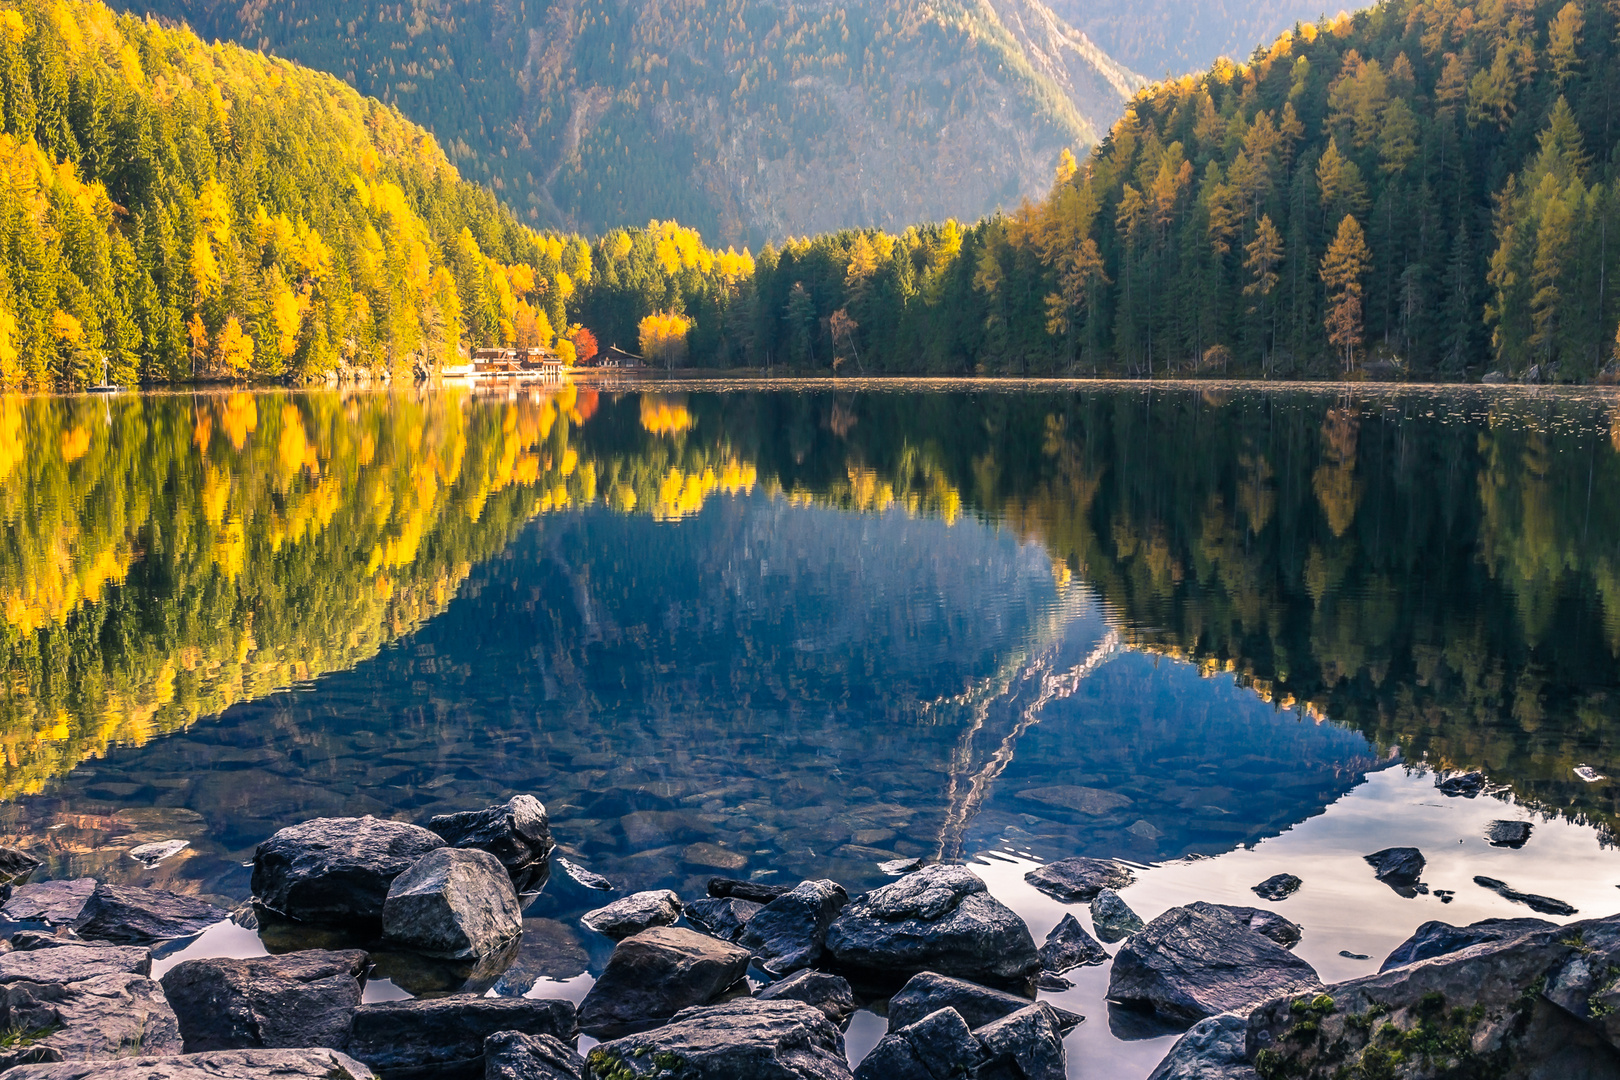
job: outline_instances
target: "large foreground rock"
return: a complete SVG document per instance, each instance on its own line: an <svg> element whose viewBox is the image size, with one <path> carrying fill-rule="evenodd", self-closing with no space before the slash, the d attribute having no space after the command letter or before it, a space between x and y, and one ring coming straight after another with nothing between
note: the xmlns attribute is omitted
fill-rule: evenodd
<svg viewBox="0 0 1620 1080"><path fill-rule="evenodd" d="M268 1077L317 1080L373 1080L372 1070L348 1056L332 1049L283 1049L279 1050L244 1050L136 1058L107 1062L76 1061L21 1066L6 1073L8 1080L261 1080Z"/></svg>
<svg viewBox="0 0 1620 1080"><path fill-rule="evenodd" d="M579 1017L580 1029L599 1038L612 1038L642 1030L687 1008L706 1004L743 978L752 955L746 950L683 928L655 927L619 942L603 972L581 1003Z"/></svg>
<svg viewBox="0 0 1620 1080"><path fill-rule="evenodd" d="M42 922L52 926L69 925L78 919L98 884L92 877L31 883L17 886L10 897L0 909L0 915L12 922Z"/></svg>
<svg viewBox="0 0 1620 1080"><path fill-rule="evenodd" d="M499 1032L514 1032L533 1036L546 1035L572 1047L577 1037L574 1006L565 999L491 998L471 995L457 995L441 998L392 1001L360 1005L355 1012L348 1053L391 1079L480 1077L485 1069L485 1039Z"/></svg>
<svg viewBox="0 0 1620 1080"><path fill-rule="evenodd" d="M549 821L545 806L532 795L520 794L502 804L483 809L433 817L427 827L454 848L482 850L495 857L514 878L527 878L526 871L549 856L555 846L549 830Z"/></svg>
<svg viewBox="0 0 1620 1080"><path fill-rule="evenodd" d="M940 1080L953 1077L976 1077L984 1055L983 1048L959 1013L946 1006L902 1027L891 1026L887 1034L860 1063L854 1072L855 1080Z"/></svg>
<svg viewBox="0 0 1620 1080"><path fill-rule="evenodd" d="M256 848L251 884L255 897L267 908L294 919L316 923L374 925L380 922L391 883L423 855L446 845L441 837L416 825L367 817L355 818L317 818L281 830Z"/></svg>
<svg viewBox="0 0 1620 1080"><path fill-rule="evenodd" d="M1044 865L1025 874L1025 880L1049 895L1066 902L1091 901L1102 888L1123 889L1134 883L1134 873L1127 867L1112 860L1083 857L1073 857Z"/></svg>
<svg viewBox="0 0 1620 1080"><path fill-rule="evenodd" d="M601 1044L586 1055L594 1077L632 1078L656 1075L667 1080L851 1080L841 1031L816 1008L797 1001L743 999L716 1005L686 1009L662 1027Z"/></svg>
<svg viewBox="0 0 1620 1080"><path fill-rule="evenodd" d="M1009 1077L1015 1080L1065 1080L1067 1072L1059 1015L1053 1007L1044 1002L1037 1002L974 1030L973 1034L983 1050L985 1062L980 1075Z"/></svg>
<svg viewBox="0 0 1620 1080"><path fill-rule="evenodd" d="M1484 943L1505 941L1555 927L1553 923L1542 919L1521 918L1517 919L1489 919L1462 927L1435 920L1423 923L1413 935L1391 952L1379 968L1381 972L1406 964L1455 952Z"/></svg>
<svg viewBox="0 0 1620 1080"><path fill-rule="evenodd" d="M804 881L754 913L743 929L736 942L754 953L761 967L773 975L784 975L816 964L821 958L828 928L848 902L848 895L842 886L830 880Z"/></svg>
<svg viewBox="0 0 1620 1080"><path fill-rule="evenodd" d="M165 973L161 981L166 998L176 1014L186 1053L233 1049L343 1047L347 1046L355 1008L360 1004L368 958L365 952L311 950L278 956L246 959L210 958L182 962Z"/></svg>
<svg viewBox="0 0 1620 1080"><path fill-rule="evenodd" d="M488 1036L485 1041L485 1065L484 1080L582 1080L585 1069L585 1060L568 1045L555 1038L545 1035L528 1035L518 1032L506 1031Z"/></svg>
<svg viewBox="0 0 1620 1080"><path fill-rule="evenodd" d="M1241 1015L1224 1014L1199 1021L1178 1040L1147 1080L1261 1080L1246 1054L1247 1020Z"/></svg>
<svg viewBox="0 0 1620 1080"><path fill-rule="evenodd" d="M824 951L829 964L867 984L894 984L924 970L980 982L1015 984L1028 980L1041 966L1028 928L1016 914L989 895L983 881L962 866L930 865L852 901L828 929Z"/></svg>
<svg viewBox="0 0 1620 1080"><path fill-rule="evenodd" d="M45 1033L32 1040L13 1061L105 1061L116 1058L180 1054L182 1046L176 1019L158 983L142 975L120 971L69 983L12 982L0 987L0 1030L22 1033Z"/></svg>
<svg viewBox="0 0 1620 1080"><path fill-rule="evenodd" d="M581 922L587 927L615 940L621 940L653 927L668 926L677 921L681 913L681 905L676 894L669 890L650 890L632 894L588 912L581 917Z"/></svg>
<svg viewBox="0 0 1620 1080"><path fill-rule="evenodd" d="M152 968L151 951L143 947L121 946L62 945L0 954L0 984L24 981L45 984L67 984L107 974L125 973L149 976Z"/></svg>
<svg viewBox="0 0 1620 1080"><path fill-rule="evenodd" d="M1191 1024L1208 1016L1253 1006L1272 997L1320 991L1321 983L1314 969L1270 938L1250 928L1244 915L1252 908L1238 911L1200 902L1169 910L1127 940L1115 957L1108 993L1108 999L1132 1007L1146 1009L1171 1022Z"/></svg>
<svg viewBox="0 0 1620 1080"><path fill-rule="evenodd" d="M124 944L145 944L194 936L229 917L229 912L199 899L166 891L103 883L97 886L71 925L80 938Z"/></svg>
<svg viewBox="0 0 1620 1080"><path fill-rule="evenodd" d="M952 1008L971 1028L978 1028L1032 1005L1031 999L974 983L925 971L913 977L890 1000L888 1010L889 1028L896 1029L913 1024L928 1014L944 1008ZM1059 1025L1065 1031L1083 1021L1084 1017L1069 1011L1053 1008Z"/></svg>
<svg viewBox="0 0 1620 1080"><path fill-rule="evenodd" d="M494 955L517 940L522 930L522 915L516 891L500 860L480 849L441 848L428 852L393 880L382 910L382 929L385 940L427 956L449 959L466 959Z"/></svg>

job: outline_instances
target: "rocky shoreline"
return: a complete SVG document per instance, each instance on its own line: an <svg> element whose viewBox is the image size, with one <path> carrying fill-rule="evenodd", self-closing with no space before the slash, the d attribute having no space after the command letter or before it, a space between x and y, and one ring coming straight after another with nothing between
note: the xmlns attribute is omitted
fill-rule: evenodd
<svg viewBox="0 0 1620 1080"><path fill-rule="evenodd" d="M372 818L318 818L282 829L255 850L251 900L232 912L189 896L85 880L28 882L37 864L25 851L0 849L1 914L14 931L0 946L0 1071L19 1080L299 1077L542 1080L781 1078L785 1080L1062 1080L1070 1073L1063 1036L1086 1018L1037 998L1039 989L1063 989L1073 968L1110 963L1108 1001L1184 1031L1151 1080L1281 1080L1285 1078L1620 1077L1620 916L1559 925L1537 918L1490 920L1465 927L1427 922L1370 976L1329 986L1293 951L1304 931L1271 909L1193 902L1144 922L1127 902L1134 872L1114 860L1070 858L1033 869L1026 880L1059 902L1088 905L1095 936L1068 914L1039 947L1024 922L963 865L894 865L894 882L855 896L825 878L786 887L716 877L700 899L661 890L624 894L583 915L582 926L616 943L584 1000L483 995L522 945L524 900L544 886L553 863L584 887L614 892L611 882L554 855L545 807L522 794L499 806L435 817L424 826ZM153 963L227 918L260 932L268 957L183 959L153 979ZM1422 853L1397 847L1368 855L1369 872L1399 892L1421 890ZM860 1006L887 1016L887 1033L853 1069L843 1029ZM383 970L416 998L366 1002L365 986ZM1282 873L1254 887L1261 901L1282 901L1301 885ZM1574 914L1550 898L1515 892L1509 897L1547 914Z"/></svg>

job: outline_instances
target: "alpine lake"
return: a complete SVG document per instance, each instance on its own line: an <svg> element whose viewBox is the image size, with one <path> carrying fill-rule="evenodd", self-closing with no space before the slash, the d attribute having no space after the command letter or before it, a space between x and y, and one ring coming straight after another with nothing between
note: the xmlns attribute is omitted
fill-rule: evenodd
<svg viewBox="0 0 1620 1080"><path fill-rule="evenodd" d="M1195 900L1270 907L1305 927L1297 950L1329 983L1368 973L1421 923L1531 915L1475 876L1565 901L1585 919L1620 910L1620 393L1602 390L1104 383L616 381L445 389L178 393L0 398L1 838L45 859L34 880L89 876L243 904L254 847L278 829L313 817L373 815L415 822L532 793L546 805L558 847L545 885L526 899L523 945L491 970L443 970L379 955L367 1000L460 990L581 999L613 947L578 919L616 894L663 887L696 900L714 875L785 884L827 876L854 894L888 883L894 860L964 861L1042 938L1068 911L1091 928L1086 904L1062 905L1023 880L1036 864L1080 854L1127 860L1138 880L1121 895L1143 919ZM1070 1076L1145 1078L1176 1036L1106 1002L1107 964L1067 972L1073 987L1041 995L1088 1018L1068 1035ZM160 959L153 974L189 956L249 956L296 946L226 921ZM1406 896L1376 879L1363 856L1394 845L1421 849L1428 891ZM880 1002L847 1029L852 1062L883 1035ZM1250 888L1283 871L1304 885L1273 906ZM1484 790L1448 796L1437 782L1461 770L1483 770ZM583 887L557 857L609 879L613 895Z"/></svg>

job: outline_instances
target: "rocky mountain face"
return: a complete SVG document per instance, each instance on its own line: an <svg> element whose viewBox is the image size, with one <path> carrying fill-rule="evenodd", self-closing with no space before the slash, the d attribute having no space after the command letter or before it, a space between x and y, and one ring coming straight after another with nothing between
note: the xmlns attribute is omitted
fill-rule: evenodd
<svg viewBox="0 0 1620 1080"><path fill-rule="evenodd" d="M1120 63L1154 78L1203 70L1221 56L1245 61L1258 44L1268 43L1297 22L1313 23L1324 14L1335 15L1342 7L1311 0L1202 0L1194 5L1175 0L1051 0L1054 11Z"/></svg>
<svg viewBox="0 0 1620 1080"><path fill-rule="evenodd" d="M467 178L488 184L533 225L592 231L674 217L722 243L750 243L853 226L901 227L914 221L975 217L1045 192L1062 149L1082 150L1106 131L1142 80L1038 0L877 0L860 6L749 0L333 0L142 0L129 6L335 74L429 127Z"/></svg>

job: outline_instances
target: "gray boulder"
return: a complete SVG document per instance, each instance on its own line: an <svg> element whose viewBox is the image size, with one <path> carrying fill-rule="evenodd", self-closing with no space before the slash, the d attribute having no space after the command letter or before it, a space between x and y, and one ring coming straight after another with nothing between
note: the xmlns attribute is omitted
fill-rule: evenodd
<svg viewBox="0 0 1620 1080"><path fill-rule="evenodd" d="M923 970L997 985L1026 983L1040 966L1035 946L1023 919L989 895L982 880L962 866L931 865L853 900L829 927L824 950L829 966L867 983L891 985Z"/></svg>
<svg viewBox="0 0 1620 1080"><path fill-rule="evenodd" d="M343 1053L330 1049L284 1049L276 1050L244 1050L136 1058L114 1061L68 1061L52 1064L25 1065L7 1072L8 1080L262 1080L266 1077L318 1080L374 1080L371 1070Z"/></svg>
<svg viewBox="0 0 1620 1080"><path fill-rule="evenodd" d="M385 940L428 956L450 959L464 959L493 955L519 939L523 918L517 895L505 868L494 856L480 849L438 848L422 856L392 882L383 905L382 927Z"/></svg>
<svg viewBox="0 0 1620 1080"><path fill-rule="evenodd" d="M1147 1080L1261 1080L1245 1053L1247 1023L1245 1016L1222 1014L1199 1021L1178 1040L1150 1075Z"/></svg>
<svg viewBox="0 0 1620 1080"><path fill-rule="evenodd" d="M229 912L199 899L166 891L103 883L98 885L71 925L80 938L126 944L144 944L191 937L229 917Z"/></svg>
<svg viewBox="0 0 1620 1080"><path fill-rule="evenodd" d="M851 1080L841 1031L816 1008L798 1001L743 999L683 1010L662 1027L602 1043L586 1055L595 1077L636 1078L655 1075L666 1080Z"/></svg>
<svg viewBox="0 0 1620 1080"><path fill-rule="evenodd" d="M97 882L91 878L81 878L30 883L17 886L10 897L0 909L0 915L12 922L42 922L54 926L69 925L77 919L96 888Z"/></svg>
<svg viewBox="0 0 1620 1080"><path fill-rule="evenodd" d="M504 804L483 809L433 817L427 827L453 848L482 850L492 855L514 876L522 876L525 870L548 857L555 846L550 833L547 810L533 795L519 794Z"/></svg>
<svg viewBox="0 0 1620 1080"><path fill-rule="evenodd" d="M0 1030L36 1034L12 1061L102 1061L122 1057L179 1054L182 1048L176 1019L157 982L140 974L118 972L67 983L10 982L0 987ZM49 955L67 950L49 950L34 955Z"/></svg>
<svg viewBox="0 0 1620 1080"><path fill-rule="evenodd" d="M1081 966L1091 966L1106 962L1109 958L1102 945L1083 928L1072 914L1065 914L1038 950L1042 971L1060 973Z"/></svg>
<svg viewBox="0 0 1620 1080"><path fill-rule="evenodd" d="M979 1071L980 1077L1005 1077L1009 1080L1065 1080L1067 1074L1065 1049L1063 1045L1059 1015L1053 1007L1044 1002L1037 1002L972 1031L983 1051L984 1062Z"/></svg>
<svg viewBox="0 0 1620 1080"><path fill-rule="evenodd" d="M391 1079L410 1080L414 1077L478 1077L486 1070L485 1051L487 1037L503 1032L550 1037L571 1046L577 1038L574 1006L569 1001L553 999L495 998L464 994L439 998L402 1000L363 1004L356 1008L347 1052Z"/></svg>
<svg viewBox="0 0 1620 1080"><path fill-rule="evenodd" d="M131 946L96 946L85 944L68 944L0 954L0 983L25 982L67 984L108 974L123 974L150 975L152 964L151 952L147 948Z"/></svg>
<svg viewBox="0 0 1620 1080"><path fill-rule="evenodd" d="M1249 1007L1276 996L1318 992L1322 985L1314 969L1271 939L1250 928L1246 921L1221 906L1201 902L1168 910L1126 941L1114 959L1107 998L1120 1004L1152 1011L1167 1022L1192 1024L1205 1017Z"/></svg>
<svg viewBox="0 0 1620 1080"><path fill-rule="evenodd" d="M761 967L772 975L781 975L815 965L821 957L828 927L848 902L848 896L843 887L829 879L803 882L754 913L742 930L738 943L753 952Z"/></svg>
<svg viewBox="0 0 1620 1080"><path fill-rule="evenodd" d="M1269 878L1255 886L1251 890L1264 899L1275 902L1281 901L1290 896L1302 886L1302 880L1293 874L1281 873Z"/></svg>
<svg viewBox="0 0 1620 1080"><path fill-rule="evenodd" d="M796 1000L814 1006L835 1023L840 1024L858 1009L852 989L846 980L838 976L807 969L802 969L787 977L764 988L755 996L760 1000Z"/></svg>
<svg viewBox="0 0 1620 1080"><path fill-rule="evenodd" d="M1459 927L1437 920L1425 922L1411 936L1392 951L1380 967L1380 972L1418 961L1455 952L1484 943L1506 941L1540 931L1555 928L1555 924L1541 919L1522 918L1518 919L1490 919Z"/></svg>
<svg viewBox="0 0 1620 1080"><path fill-rule="evenodd" d="M585 1061L571 1046L549 1035L528 1035L520 1032L509 1031L492 1034L485 1039L484 1050L485 1067L484 1080L582 1080L585 1070Z"/></svg>
<svg viewBox="0 0 1620 1080"><path fill-rule="evenodd" d="M651 890L636 893L586 913L580 920L585 926L615 940L621 940L653 927L668 926L677 921L682 910L677 894L669 890Z"/></svg>
<svg viewBox="0 0 1620 1080"><path fill-rule="evenodd" d="M366 816L359 818L318 818L280 830L255 850L251 883L253 893L264 907L293 919L315 923L375 925L380 922L391 883L422 856L446 845L441 837L418 826Z"/></svg>
<svg viewBox="0 0 1620 1080"><path fill-rule="evenodd" d="M346 1047L356 1006L360 1003L368 958L366 952L311 950L276 956L247 959L208 958L181 962L164 974L161 981L166 998L175 1013L187 1054L230 1049Z"/></svg>
<svg viewBox="0 0 1620 1080"><path fill-rule="evenodd" d="M1032 1003L1029 998L930 972L924 972L913 977L890 1000L888 1010L889 1027L896 1029L913 1024L929 1013L948 1007L956 1011L970 1027L977 1028L1028 1007ZM1067 1031L1085 1018L1069 1011L1053 1008L1061 1029Z"/></svg>
<svg viewBox="0 0 1620 1080"><path fill-rule="evenodd" d="M1134 883L1134 873L1127 867L1113 860L1084 857L1074 857L1046 864L1025 874L1025 880L1043 892L1065 902L1091 901L1102 888L1123 889Z"/></svg>
<svg viewBox="0 0 1620 1080"><path fill-rule="evenodd" d="M1102 942L1115 943L1142 929L1145 923L1112 888L1102 888L1091 901L1090 909L1095 930Z"/></svg>
<svg viewBox="0 0 1620 1080"><path fill-rule="evenodd" d="M854 1071L855 1080L945 1080L977 1077L979 1066L984 1056L980 1043L961 1016L949 1007L935 1011L904 1027L890 1030Z"/></svg>
<svg viewBox="0 0 1620 1080"><path fill-rule="evenodd" d="M688 922L704 932L726 941L735 942L740 938L748 921L765 906L761 903L735 898L716 898L706 897L683 905L683 912Z"/></svg>
<svg viewBox="0 0 1620 1080"><path fill-rule="evenodd" d="M597 1038L613 1038L647 1028L689 1007L705 1005L743 979L752 955L747 950L683 928L655 927L620 941L601 974L580 1005L579 1028Z"/></svg>

